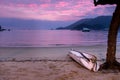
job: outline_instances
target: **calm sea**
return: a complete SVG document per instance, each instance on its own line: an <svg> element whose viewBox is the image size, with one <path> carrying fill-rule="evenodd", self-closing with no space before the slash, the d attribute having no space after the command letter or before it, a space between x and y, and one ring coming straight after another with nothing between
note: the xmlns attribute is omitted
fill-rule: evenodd
<svg viewBox="0 0 120 80"><path fill-rule="evenodd" d="M79 31L63 30L12 30L10 31L6 31L0 32L0 47L50 47L59 46L57 47L62 46L80 46L84 45L86 46L93 45L106 44L107 40L107 36L108 32L106 31L95 31L85 32ZM118 34L118 44L120 41L120 37Z"/></svg>

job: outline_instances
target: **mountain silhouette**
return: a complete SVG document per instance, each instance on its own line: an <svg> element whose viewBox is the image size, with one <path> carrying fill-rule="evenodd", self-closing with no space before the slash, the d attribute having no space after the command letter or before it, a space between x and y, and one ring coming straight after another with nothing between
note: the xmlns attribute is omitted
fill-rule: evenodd
<svg viewBox="0 0 120 80"><path fill-rule="evenodd" d="M83 19L82 19L70 25L65 27L60 27L56 29L62 29L75 30L82 30L84 28L89 28L91 30L103 30L108 29L112 18L112 16L99 16L95 18Z"/></svg>

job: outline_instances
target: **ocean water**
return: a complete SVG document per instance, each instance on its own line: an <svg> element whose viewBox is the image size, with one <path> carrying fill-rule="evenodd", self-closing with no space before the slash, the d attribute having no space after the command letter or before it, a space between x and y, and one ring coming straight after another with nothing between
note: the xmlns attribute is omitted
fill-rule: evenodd
<svg viewBox="0 0 120 80"><path fill-rule="evenodd" d="M95 31L85 32L79 31L63 30L12 30L10 31L6 31L0 32L0 47L51 47L58 46L56 47L63 46L85 46L94 45L107 44L107 36L108 32L106 31ZM120 41L120 35L118 35L118 45Z"/></svg>

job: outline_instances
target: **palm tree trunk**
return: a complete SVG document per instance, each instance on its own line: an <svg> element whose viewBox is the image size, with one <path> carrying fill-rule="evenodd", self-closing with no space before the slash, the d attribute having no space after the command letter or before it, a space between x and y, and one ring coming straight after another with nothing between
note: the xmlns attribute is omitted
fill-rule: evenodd
<svg viewBox="0 0 120 80"><path fill-rule="evenodd" d="M104 69L110 69L108 68L113 69L120 69L120 62L119 64L116 60L116 55L115 57L116 53L116 49L117 35L119 29L120 23L120 5L117 5L115 12L113 14L112 21L111 22L109 31L108 36L108 46L107 44L108 48L107 49L106 62L102 65L100 66Z"/></svg>
<svg viewBox="0 0 120 80"><path fill-rule="evenodd" d="M106 57L107 62L112 63L116 60L115 56L116 52L116 44L117 40L116 42L117 38L117 35L120 24L120 5L117 5L115 12L113 13L113 17L111 23L108 36L108 42L107 55L107 59Z"/></svg>

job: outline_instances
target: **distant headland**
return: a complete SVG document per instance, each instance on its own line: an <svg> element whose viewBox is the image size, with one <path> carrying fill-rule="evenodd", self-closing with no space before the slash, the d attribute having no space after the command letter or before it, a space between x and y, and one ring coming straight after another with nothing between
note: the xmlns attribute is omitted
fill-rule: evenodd
<svg viewBox="0 0 120 80"><path fill-rule="evenodd" d="M90 18L82 19L68 26L64 27L59 27L55 29L57 30L83 30L85 28L92 30L108 30L109 28L110 23L112 18L111 16L99 16L95 18Z"/></svg>

